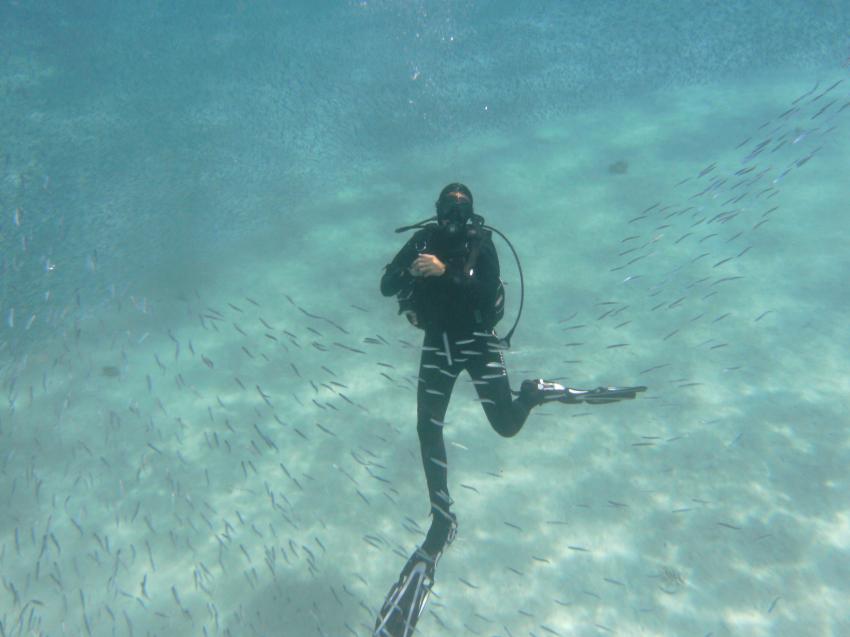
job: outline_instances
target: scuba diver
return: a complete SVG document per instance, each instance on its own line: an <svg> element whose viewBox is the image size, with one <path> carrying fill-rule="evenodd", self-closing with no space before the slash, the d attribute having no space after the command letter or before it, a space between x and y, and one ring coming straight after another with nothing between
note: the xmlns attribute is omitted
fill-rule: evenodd
<svg viewBox="0 0 850 637"><path fill-rule="evenodd" d="M386 267L379 286L384 296L398 296L399 312L424 333L417 388L417 430L430 502L432 521L423 544L414 551L388 595L378 615L373 637L410 637L429 597L437 562L458 531L447 483L447 458L443 435L444 419L456 378L464 370L469 374L490 425L503 437L512 437L520 431L533 408L551 400L566 403L603 403L632 398L646 387L602 387L591 390L572 389L543 379L524 379L515 399L509 384L503 353L508 348L522 311L523 290L515 324L503 339L497 336L494 328L504 313L504 289L500 279L499 261L492 237L493 231L506 240L516 258L516 252L501 232L484 224L484 218L474 212L472 192L462 183L451 183L442 190L436 202L436 216L396 231L417 230ZM517 257L521 282L522 271Z"/></svg>

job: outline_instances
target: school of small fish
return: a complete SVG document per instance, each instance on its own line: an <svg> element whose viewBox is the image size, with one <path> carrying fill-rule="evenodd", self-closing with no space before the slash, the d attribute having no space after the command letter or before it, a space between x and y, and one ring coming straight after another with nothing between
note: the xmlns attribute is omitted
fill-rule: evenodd
<svg viewBox="0 0 850 637"><path fill-rule="evenodd" d="M385 302L334 302L330 310L317 309L288 294L283 305L251 290L246 279L244 292L227 297L193 289L174 302L168 323L157 314L165 301L116 293L104 316L84 315L78 293L54 300L50 324L66 318L60 339L43 342L25 339L41 317L4 306L0 367L0 637L24 635L369 635L382 592L427 529L427 501L415 437L415 390L419 332L406 338L369 332L377 313L392 314ZM700 334L694 356L710 359L727 374L746 370L729 335L743 325L764 326L778 309L739 304L734 287L749 277L748 260L758 253L764 228L781 215L780 190L827 145L850 105L844 79L835 79L797 97L739 143L734 162L718 159L675 184L668 195L625 216L597 285L605 294L591 306L557 319L562 341L551 366L606 373L625 364L650 391L635 413L643 417L707 382L691 374L685 357L664 361L641 354L640 362L625 359L634 348L675 347L678 339ZM446 434L455 451L448 472L468 503L479 502L495 524L481 527L460 507L462 541L448 553L437 577L436 595L421 626L423 634L521 635L628 634L627 622L643 622L664 632L658 615L669 597L687 595L694 579L675 551L646 560L642 581L630 580L616 569L619 536L604 531L612 526L652 538L653 531L635 527L638 509L660 536L690 515L723 551L743 552L776 539L766 526L749 521L745 510L726 518L722 504L686 493L654 495L637 477L631 499L618 494L554 511L534 507L536 490L559 488L510 479L529 467L511 466L510 456L472 464L471 449ZM670 480L677 471L675 445L684 437L640 422L629 448L614 448L611 454L669 453ZM28 249L27 210L14 209L3 240L18 251L4 255L4 267L16 268ZM581 582L572 589L549 590L545 598L526 592L550 572ZM766 589L762 607L751 611L766 616L782 613L792 593ZM597 413L549 409L540 420L587 418ZM477 574L476 564L497 559L499 581ZM526 510L511 509L500 502L504 493L530 501ZM522 540L521 549L494 554L491 542ZM596 516L584 532L574 532L580 516ZM594 490L594 476L581 475L581 489ZM85 256L88 270L98 270L97 253ZM462 602L479 610L461 616L455 610ZM46 256L41 263L47 276L57 264ZM627 419L631 404L611 412ZM507 357L515 381L520 372ZM579 479L566 470L563 481Z"/></svg>

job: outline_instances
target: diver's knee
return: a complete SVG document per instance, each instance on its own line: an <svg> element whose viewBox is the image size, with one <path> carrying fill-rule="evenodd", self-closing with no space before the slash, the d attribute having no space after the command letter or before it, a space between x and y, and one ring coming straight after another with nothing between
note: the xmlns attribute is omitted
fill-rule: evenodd
<svg viewBox="0 0 850 637"><path fill-rule="evenodd" d="M490 418L491 427L501 436L506 438L510 438L514 436L518 433L519 429L515 424L510 417L504 414L498 414Z"/></svg>

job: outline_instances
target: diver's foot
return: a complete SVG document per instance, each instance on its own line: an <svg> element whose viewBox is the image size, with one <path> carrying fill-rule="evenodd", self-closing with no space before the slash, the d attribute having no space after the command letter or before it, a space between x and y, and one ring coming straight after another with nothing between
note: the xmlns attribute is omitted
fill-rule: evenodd
<svg viewBox="0 0 850 637"><path fill-rule="evenodd" d="M557 383L540 379L529 379L522 382L519 394L520 398L527 404L533 406L537 406L550 401L554 401L569 402L570 396L566 387Z"/></svg>
<svg viewBox="0 0 850 637"><path fill-rule="evenodd" d="M438 557L444 550L448 546L453 542L457 534L458 525L456 514L442 509L434 510L432 522L423 544L420 549L433 558Z"/></svg>

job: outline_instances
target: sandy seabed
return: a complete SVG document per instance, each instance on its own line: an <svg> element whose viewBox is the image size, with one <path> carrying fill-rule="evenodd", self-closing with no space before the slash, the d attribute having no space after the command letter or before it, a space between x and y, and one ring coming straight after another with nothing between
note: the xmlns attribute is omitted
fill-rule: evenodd
<svg viewBox="0 0 850 637"><path fill-rule="evenodd" d="M848 229L844 216L848 94L844 84L816 101L831 81L806 77L687 89L541 123L399 165L391 161L359 190L327 194L314 206L346 211L279 251L257 244L236 246L199 285L191 271L132 291L99 290L98 311L84 312L71 297L57 300L55 332L4 363L0 471L0 619L5 634L367 635L384 595L428 526L427 499L415 430L415 387L420 337L377 292L377 277L404 240L390 229L426 215L442 183L459 179L472 186L479 212L511 238L524 261L527 306L506 363L514 386L527 377L559 378L574 387L644 383L650 389L636 401L600 406L547 405L535 411L519 436L506 441L492 432L465 377L458 383L447 417L449 480L461 531L439 564L434 594L418 631L424 635L648 635L826 636L849 632L845 609L850 594L848 488L846 284ZM502 332L514 317L520 287L508 249L497 243L511 303Z"/></svg>

